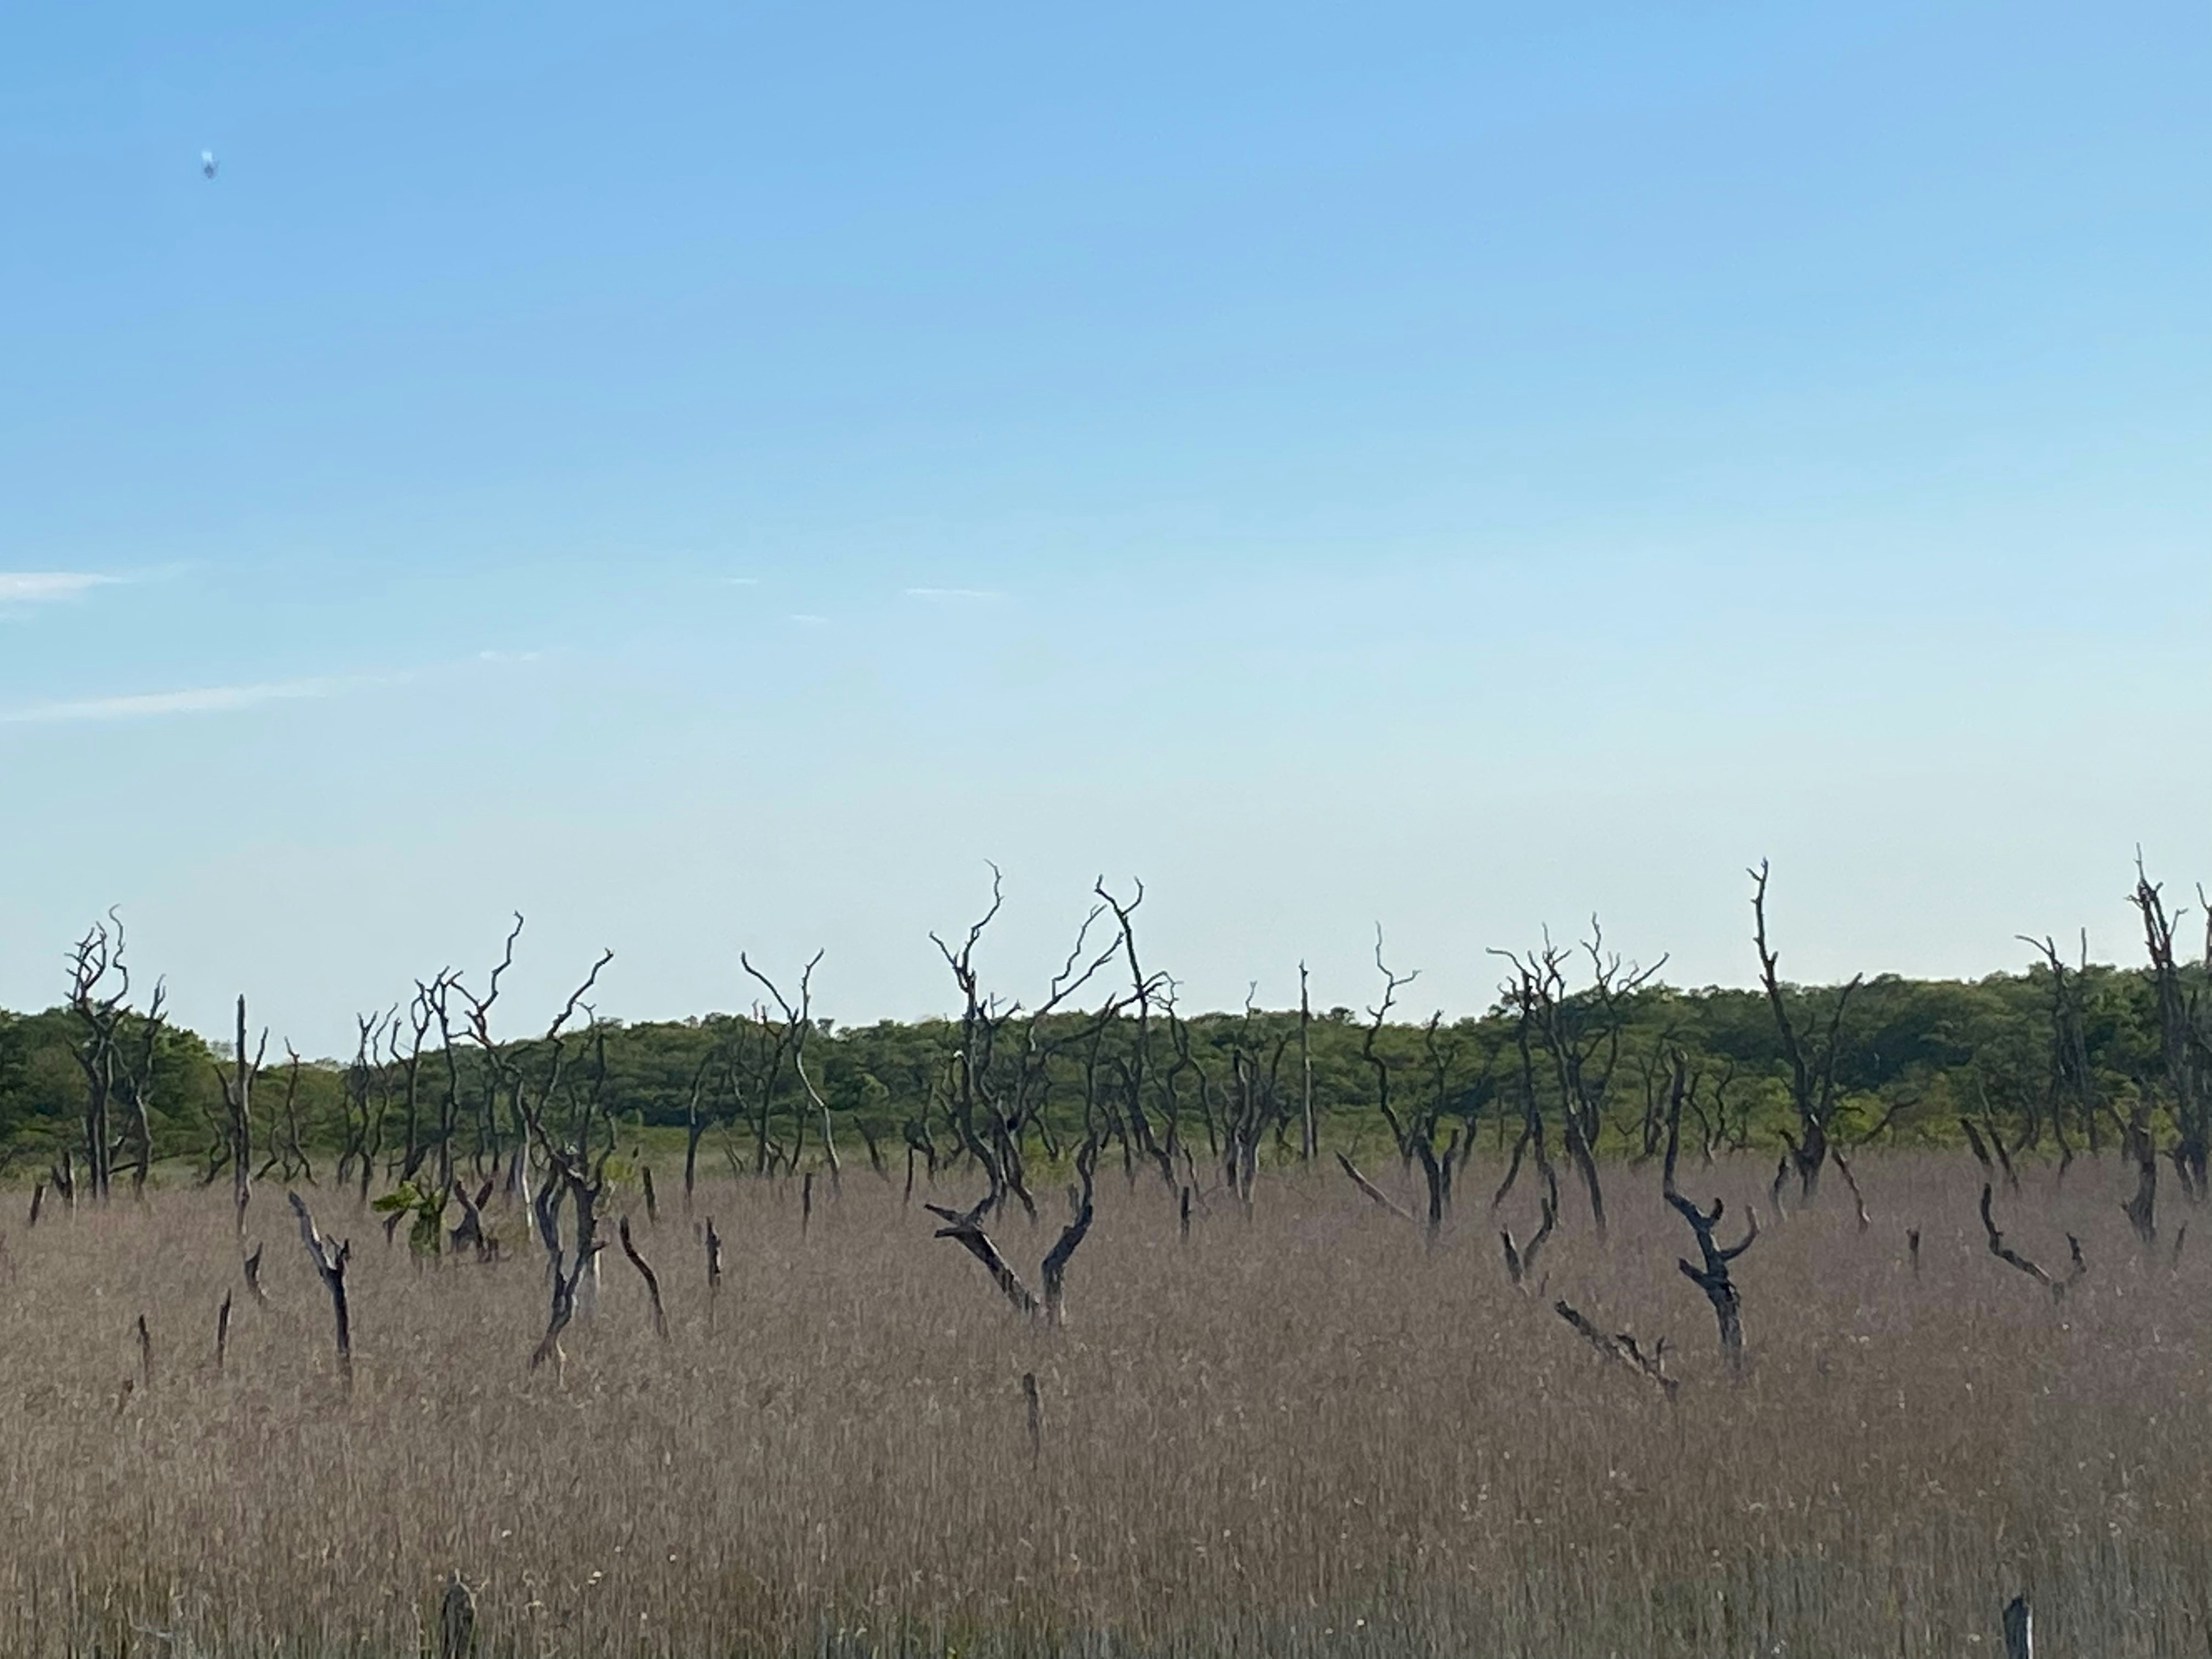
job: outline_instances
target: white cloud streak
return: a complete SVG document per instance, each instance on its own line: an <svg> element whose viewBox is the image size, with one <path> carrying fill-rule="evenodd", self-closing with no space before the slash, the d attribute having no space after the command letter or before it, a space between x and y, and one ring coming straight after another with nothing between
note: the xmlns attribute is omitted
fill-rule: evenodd
<svg viewBox="0 0 2212 1659"><path fill-rule="evenodd" d="M46 703L0 712L0 724L15 725L118 721L244 710L271 702L326 697L362 682L328 678L318 678L201 688Z"/></svg>
<svg viewBox="0 0 2212 1659"><path fill-rule="evenodd" d="M957 587L912 586L903 590L906 596L933 602L953 601L985 601L1001 599L1005 595L994 590Z"/></svg>
<svg viewBox="0 0 2212 1659"><path fill-rule="evenodd" d="M115 584L122 579L94 573L70 572L0 572L0 606L49 603L76 598L94 587Z"/></svg>

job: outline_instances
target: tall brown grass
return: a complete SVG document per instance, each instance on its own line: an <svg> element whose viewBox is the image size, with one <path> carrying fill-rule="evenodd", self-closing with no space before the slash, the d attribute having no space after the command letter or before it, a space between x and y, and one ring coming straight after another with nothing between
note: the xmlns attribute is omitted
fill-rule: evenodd
<svg viewBox="0 0 2212 1659"><path fill-rule="evenodd" d="M1439 1249L1337 1181L1263 1178L1256 1218L1217 1210L1181 1243L1167 1194L1113 1178L1071 1275L1069 1328L1025 1327L919 1207L851 1173L802 1236L795 1191L718 1183L638 1233L668 1296L671 1340L656 1340L636 1275L611 1250L596 1311L566 1334L561 1364L526 1370L544 1319L544 1264L511 1212L505 1261L418 1262L343 1198L310 1193L325 1231L351 1237L357 1380L349 1394L331 1358L328 1303L275 1192L257 1195L248 1231L268 1241L269 1307L245 1294L225 1195L179 1193L7 1228L0 1294L0 1652L10 1655L410 1655L428 1650L440 1578L455 1570L477 1589L483 1653L526 1655L1042 1655L1955 1656L1992 1650L2001 1602L2026 1589L2046 1656L2167 1656L2206 1651L2212 1628L2212 1249L2141 1253L2118 1212L2119 1172L2078 1164L2059 1193L2045 1170L1998 1201L2009 1243L2057 1268L2077 1231L2092 1272L2062 1304L1984 1250L1971 1164L1869 1158L1860 1172L1875 1223L1860 1232L1843 1193L1767 1231L1739 1264L1753 1362L1745 1382L1727 1380L1705 1301L1674 1266L1689 1240L1645 1171L1613 1170L1613 1237L1600 1247L1575 1206L1540 1263L1541 1296L1509 1286L1476 1169ZM1562 1295L1609 1329L1668 1339L1683 1386L1675 1406L1585 1345L1549 1308ZM1761 1169L1696 1172L1685 1186L1765 1206ZM726 1241L726 1279L711 1320L696 1225L711 1215ZM1002 1219L1000 1240L1027 1275L1057 1229ZM1036 1373L1044 1408L1041 1453L1032 1468L1022 1373ZM228 1370L214 1370L215 1311L235 1291ZM136 1380L142 1311L154 1343L151 1386ZM1923 1229L1921 1274L1905 1261L1911 1225Z"/></svg>

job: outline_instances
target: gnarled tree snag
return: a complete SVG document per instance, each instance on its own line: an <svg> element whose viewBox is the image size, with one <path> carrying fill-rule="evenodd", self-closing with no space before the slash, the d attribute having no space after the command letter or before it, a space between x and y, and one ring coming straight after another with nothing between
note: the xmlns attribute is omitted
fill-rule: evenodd
<svg viewBox="0 0 2212 1659"><path fill-rule="evenodd" d="M1708 1212L1680 1195L1674 1183L1675 1136L1672 1135L1662 1186L1664 1198L1691 1228L1700 1251L1701 1263L1695 1266L1686 1259L1678 1260L1678 1269L1705 1293L1714 1311L1721 1346L1732 1372L1741 1377L1745 1365L1740 1294L1729 1273L1729 1264L1744 1254L1759 1235L1757 1211L1749 1212L1745 1237L1730 1248L1717 1244L1715 1231L1724 1212L1724 1200L1716 1198ZM1678 1122L1680 1092L1678 1089L1669 1115Z"/></svg>
<svg viewBox="0 0 2212 1659"><path fill-rule="evenodd" d="M1570 991L1565 970L1571 953L1549 942L1523 956L1499 951L1513 971L1503 989L1504 1000L1515 1010L1523 1042L1532 1030L1551 1062L1552 1081L1559 1097L1565 1145L1588 1195L1595 1229L1602 1242L1607 1224L1596 1153L1627 1020L1629 1000L1650 982L1666 959L1641 969L1606 951L1601 923L1593 916L1589 938L1581 948L1589 959L1590 985L1580 991ZM1524 1074L1524 1090L1534 1098L1533 1079Z"/></svg>
<svg viewBox="0 0 2212 1659"><path fill-rule="evenodd" d="M316 1230L307 1207L296 1192L288 1193L288 1200L298 1219L302 1241L318 1273L331 1297L334 1313L336 1349L341 1371L349 1388L353 1378L349 1319L344 1280L345 1271L349 1257L349 1240L334 1247Z"/></svg>
<svg viewBox="0 0 2212 1659"><path fill-rule="evenodd" d="M926 1203L924 1207L948 1224L936 1231L935 1237L952 1239L980 1262L1015 1310L1025 1317L1036 1318L1041 1306L983 1230L980 1223L994 1205L993 1196L989 1194L965 1212Z"/></svg>
<svg viewBox="0 0 2212 1659"><path fill-rule="evenodd" d="M269 1035L264 1030L258 1052L247 1059L247 1000L241 994L236 1001L235 1035L230 1071L227 1073L219 1063L215 1068L226 1113L223 1153L233 1171L233 1199L235 1231L242 1237L245 1215L251 1199L252 1141L251 1104L252 1085L265 1058Z"/></svg>
<svg viewBox="0 0 2212 1659"><path fill-rule="evenodd" d="M1413 1214L1397 1203L1360 1171L1344 1152L1340 1150L1335 1156L1342 1170L1361 1193L1382 1208L1411 1224L1419 1224Z"/></svg>
<svg viewBox="0 0 2212 1659"><path fill-rule="evenodd" d="M2048 1290L2055 1300L2062 1300L2069 1289L2086 1275L2087 1268L2077 1237L2068 1233L2071 1267L2064 1279L2056 1278L2034 1262L2010 1249L1994 1222L1991 1211L1993 1186L1984 1182L1978 1207L1990 1254L2030 1277Z"/></svg>
<svg viewBox="0 0 2212 1659"><path fill-rule="evenodd" d="M1094 1216L1093 1198L1095 1168L1100 1146L1095 1137L1086 1140L1076 1157L1076 1168L1079 1182L1073 1216L1042 1262L1040 1273L1044 1317L1048 1324L1056 1328L1064 1323L1064 1283L1067 1265L1090 1230Z"/></svg>
<svg viewBox="0 0 2212 1659"><path fill-rule="evenodd" d="M1607 1361L1661 1390L1662 1396L1672 1403L1679 1389L1679 1380L1668 1376L1664 1368L1666 1342L1662 1337L1647 1353L1631 1334L1607 1334L1565 1299L1555 1300L1554 1311Z"/></svg>
<svg viewBox="0 0 2212 1659"><path fill-rule="evenodd" d="M623 1252L642 1279L647 1290L656 1334L665 1341L668 1340L669 1332L657 1276L634 1245L629 1217L624 1214L618 1221L618 1236Z"/></svg>
<svg viewBox="0 0 2212 1659"><path fill-rule="evenodd" d="M1499 1236L1510 1281L1516 1288L1525 1288L1526 1280L1534 1273L1539 1254L1555 1228L1558 1207L1554 1194L1547 1191L1540 1200L1540 1224L1524 1245L1517 1246L1510 1228L1500 1228Z"/></svg>
<svg viewBox="0 0 2212 1659"><path fill-rule="evenodd" d="M1790 1070L1790 1088L1798 1122L1798 1135L1786 1139L1802 1199L1809 1202L1816 1194L1821 1170L1828 1158L1832 1121L1836 1101L1836 1079L1841 1023L1851 998L1863 981L1856 975L1841 988L1831 1010L1824 1036L1809 1042L1793 1023L1778 972L1778 957L1768 944L1765 909L1770 867L1765 860L1749 873L1754 883L1755 943L1760 963L1760 977Z"/></svg>
<svg viewBox="0 0 2212 1659"><path fill-rule="evenodd" d="M2206 1196L2208 1143L2212 1143L2212 1037L2202 1016L2203 975L2188 974L2177 960L2174 941L2176 915L2169 916L2163 903L2160 886L2149 881L2138 853L2136 885L2130 898L2141 913L2155 997L2160 1041L2160 1073L2178 1133L2172 1157L2185 1195L2200 1200ZM2212 931L2208 931L2208 967L2212 967Z"/></svg>

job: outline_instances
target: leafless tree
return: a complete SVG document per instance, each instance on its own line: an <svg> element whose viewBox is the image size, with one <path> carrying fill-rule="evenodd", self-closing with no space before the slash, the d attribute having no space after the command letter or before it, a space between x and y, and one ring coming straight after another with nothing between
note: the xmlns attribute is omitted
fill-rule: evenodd
<svg viewBox="0 0 2212 1659"><path fill-rule="evenodd" d="M125 958L126 939L118 912L111 910L105 921L94 925L70 951L69 1007L76 1026L70 1050L84 1079L85 1097L79 1127L86 1160L82 1183L94 1201L104 1201L110 1194L114 1158L126 1141L115 1133L110 1114L119 1093L133 1105L138 1156L137 1183L142 1189L151 1158L150 1134L145 1111L145 1091L150 1088L153 1055L161 1020L162 988L158 985L149 1013L137 1017L130 1007L131 975ZM133 1036L144 1046L139 1065L132 1066ZM71 1179L67 1194L73 1203L76 1182Z"/></svg>
<svg viewBox="0 0 2212 1659"><path fill-rule="evenodd" d="M2158 1019L2161 1081L2178 1135L2171 1155L2185 1194L2196 1200L2205 1197L2209 1135L2212 1136L2212 1050L2201 1009L2203 975L2186 975L2176 956L2174 931L2184 913L2167 914L2160 885L2148 881L2138 854L2136 884L2130 896L2142 919ZM2212 905L2208 905L2208 940L2204 969L2212 971Z"/></svg>
<svg viewBox="0 0 2212 1659"><path fill-rule="evenodd" d="M224 1157L233 1172L233 1200L235 1229L242 1237L246 1213L251 1199L252 1144L252 1087L266 1056L269 1033L264 1030L250 1060L247 1046L248 1026L246 999L241 994L236 1000L234 1036L229 1072L218 1062L215 1068L225 1110Z"/></svg>
<svg viewBox="0 0 2212 1659"><path fill-rule="evenodd" d="M1790 1013L1784 984L1778 977L1778 956L1769 945L1766 917L1769 866L1765 860L1749 873L1753 880L1754 939L1759 959L1761 980L1790 1071L1790 1087L1798 1127L1796 1137L1784 1136L1802 1199L1809 1202L1817 1194L1820 1174L1828 1159L1836 1098L1841 1027L1849 1003L1863 980L1856 975L1841 988L1832 1005L1824 1032L1815 1039L1801 1033Z"/></svg>
<svg viewBox="0 0 2212 1659"><path fill-rule="evenodd" d="M1074 1195L1073 1214L1043 1261L1040 1276L1044 1293L1041 1298L1030 1291L981 1225L994 1202L990 1194L964 1212L930 1204L924 1206L944 1223L934 1236L955 1241L984 1267L1000 1291L1018 1314L1055 1328L1065 1321L1065 1277L1073 1255L1090 1231L1095 1212L1093 1200L1096 1160L1100 1148L1097 1138L1089 1138L1077 1154L1076 1165L1080 1184Z"/></svg>
<svg viewBox="0 0 2212 1659"><path fill-rule="evenodd" d="M814 1028L811 1012L811 975L823 955L819 950L805 965L799 976L796 1005L786 998L781 989L741 952L740 963L744 971L769 992L781 1015L781 1039L793 1072L811 1109L818 1114L824 1157L834 1189L841 1182L841 1167L829 1105L817 1088L805 1065L805 1043Z"/></svg>
<svg viewBox="0 0 2212 1659"><path fill-rule="evenodd" d="M1756 1210L1748 1212L1747 1233L1735 1246L1723 1247L1717 1242L1716 1231L1724 1212L1724 1201L1717 1197L1707 1210L1680 1194L1676 1183L1680 1109L1686 1088L1686 1066L1678 1054L1674 1061L1674 1082L1670 1090L1668 1144L1662 1175L1662 1193L1666 1200L1690 1227L1699 1249L1700 1263L1679 1259L1678 1269L1704 1292L1716 1316L1720 1345L1732 1372L1741 1376L1745 1364L1740 1293L1731 1279L1730 1264L1747 1252L1759 1233Z"/></svg>
<svg viewBox="0 0 2212 1659"><path fill-rule="evenodd" d="M2050 979L2048 1066L2054 1118L2063 1123L2065 1106L2070 1105L2081 1133L2093 1155L2100 1152L2100 1128L2106 1109L2087 1050L2080 972L2069 970L2050 936L2037 940L2024 935L2021 939L2041 952ZM2081 939L2083 968L2087 965L2087 933Z"/></svg>
<svg viewBox="0 0 2212 1659"><path fill-rule="evenodd" d="M1607 1362L1659 1389L1662 1396L1671 1403L1676 1397L1680 1381L1667 1375L1665 1369L1666 1342L1662 1337L1648 1352L1631 1333L1608 1334L1563 1298L1553 1302L1554 1311Z"/></svg>
<svg viewBox="0 0 2212 1659"><path fill-rule="evenodd" d="M1166 1119L1164 1137L1155 1131L1144 1099L1152 1044L1151 1012L1166 984L1164 975L1146 972L1139 963L1133 919L1146 896L1142 882L1135 882L1133 896L1125 902L1105 885L1103 876L1094 884L1094 893L1113 915L1131 982L1127 1002L1109 1001L1109 1018L1102 1019L1097 1030L1102 1035L1123 1006L1134 1012L1125 1057L1115 1059L1121 1087L1117 1121L1125 1149L1133 1137L1136 1152L1157 1167L1170 1192L1176 1188L1176 1122L1172 1114Z"/></svg>
<svg viewBox="0 0 2212 1659"><path fill-rule="evenodd" d="M623 1250L644 1282L647 1291L656 1334L665 1341L668 1340L669 1330L661 1297L658 1277L635 1245L628 1216L618 1218L618 1237Z"/></svg>
<svg viewBox="0 0 2212 1659"><path fill-rule="evenodd" d="M1985 1233L1988 1249L1993 1256L2033 1279L2058 1300L2087 1273L2078 1239L2070 1233L2067 1235L2071 1266L2064 1279L2055 1278L2039 1265L2009 1248L1992 1217L1993 1185L1986 1182L1983 1184L1978 1211Z"/></svg>
<svg viewBox="0 0 2212 1659"><path fill-rule="evenodd" d="M1092 929L1110 909L1123 916L1132 908L1103 900L1089 911L1060 969L1035 1006L1028 1010L982 992L974 957L975 948L1002 906L1002 878L994 865L991 904L956 948L933 932L930 936L951 973L963 1000L957 1046L949 1058L946 1097L949 1118L963 1150L983 1171L991 1186L979 1214L990 1214L1011 1195L1034 1218L1036 1206L1026 1181L1023 1140L1039 1130L1054 1057L1069 1043L1083 1042L1085 1033L1055 1032L1052 1018L1116 957L1133 957L1127 927L1102 949L1092 945ZM1007 1029L1018 1014L1026 1014L1017 1044L1006 1040ZM1118 1017L1119 1003L1111 1000L1095 1018L1103 1023ZM1155 986L1138 973L1138 983Z"/></svg>
<svg viewBox="0 0 2212 1659"><path fill-rule="evenodd" d="M349 1241L333 1245L317 1231L306 1204L295 1192L288 1194L288 1200L297 1218L302 1239L316 1270L331 1299L335 1325L335 1345L341 1371L349 1389L353 1377L349 1316L344 1279L349 1255Z"/></svg>
<svg viewBox="0 0 2212 1659"><path fill-rule="evenodd" d="M1652 981L1666 958L1642 969L1607 951L1600 921L1592 917L1590 938L1581 947L1589 962L1590 984L1581 992L1571 991L1565 970L1571 954L1547 940L1542 949L1518 957L1501 951L1513 970L1503 991L1505 1000L1540 1042L1551 1063L1552 1081L1559 1098L1564 1143L1588 1195L1594 1226L1601 1241L1607 1233L1607 1216L1596 1157L1614 1074L1620 1063L1630 1000Z"/></svg>

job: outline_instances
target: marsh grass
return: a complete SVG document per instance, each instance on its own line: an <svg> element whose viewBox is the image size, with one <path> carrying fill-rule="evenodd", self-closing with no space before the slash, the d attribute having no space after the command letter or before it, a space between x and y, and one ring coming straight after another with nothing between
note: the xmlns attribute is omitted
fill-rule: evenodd
<svg viewBox="0 0 2212 1659"><path fill-rule="evenodd" d="M1868 1158L1860 1172L1875 1224L1862 1234L1842 1194L1768 1231L1739 1264L1753 1364L1744 1382L1726 1380L1705 1302L1674 1267L1688 1238L1645 1171L1613 1170L1613 1237L1600 1248L1573 1202L1527 1297L1508 1286L1479 1168L1438 1249L1337 1181L1263 1178L1256 1218L1218 1209L1180 1243L1171 1199L1157 1187L1102 1180L1100 1218L1071 1273L1069 1329L1025 1328L919 1206L851 1174L801 1240L796 1192L719 1182L637 1228L666 1293L671 1338L656 1340L636 1275L611 1250L595 1313L570 1329L558 1364L525 1369L544 1324L544 1266L511 1212L505 1261L418 1262L345 1199L309 1193L325 1231L351 1238L356 1381L346 1390L331 1354L329 1304L275 1191L256 1195L248 1236L268 1240L269 1307L243 1294L226 1194L175 1192L7 1229L0 1291L0 1651L13 1655L410 1655L427 1650L441 1577L456 1569L477 1589L483 1652L505 1655L1043 1655L1953 1656L1992 1650L2001 1602L2026 1589L2045 1656L2163 1656L2207 1651L2212 1594L2212 1270L2198 1253L2140 1255L2118 1210L2118 1171L2077 1164L2060 1193L2046 1170L1999 1202L2009 1243L2055 1267L2079 1232L2092 1273L2062 1304L1987 1255L1974 1212L1979 1174L1961 1160ZM1607 1365L1549 1310L1564 1295L1606 1328L1670 1340L1680 1403ZM1056 1231L1056 1201L1041 1223L1000 1222L1006 1249L1028 1275ZM1686 1186L1765 1206L1763 1168L1696 1171ZM711 1323L698 1225L714 1218L726 1273ZM1033 1473L1021 1375L1037 1376L1044 1432ZM227 1370L214 1369L215 1311L236 1290ZM154 1382L134 1386L141 1312L154 1340ZM1907 1226L1923 1229L1921 1274L1906 1265Z"/></svg>

